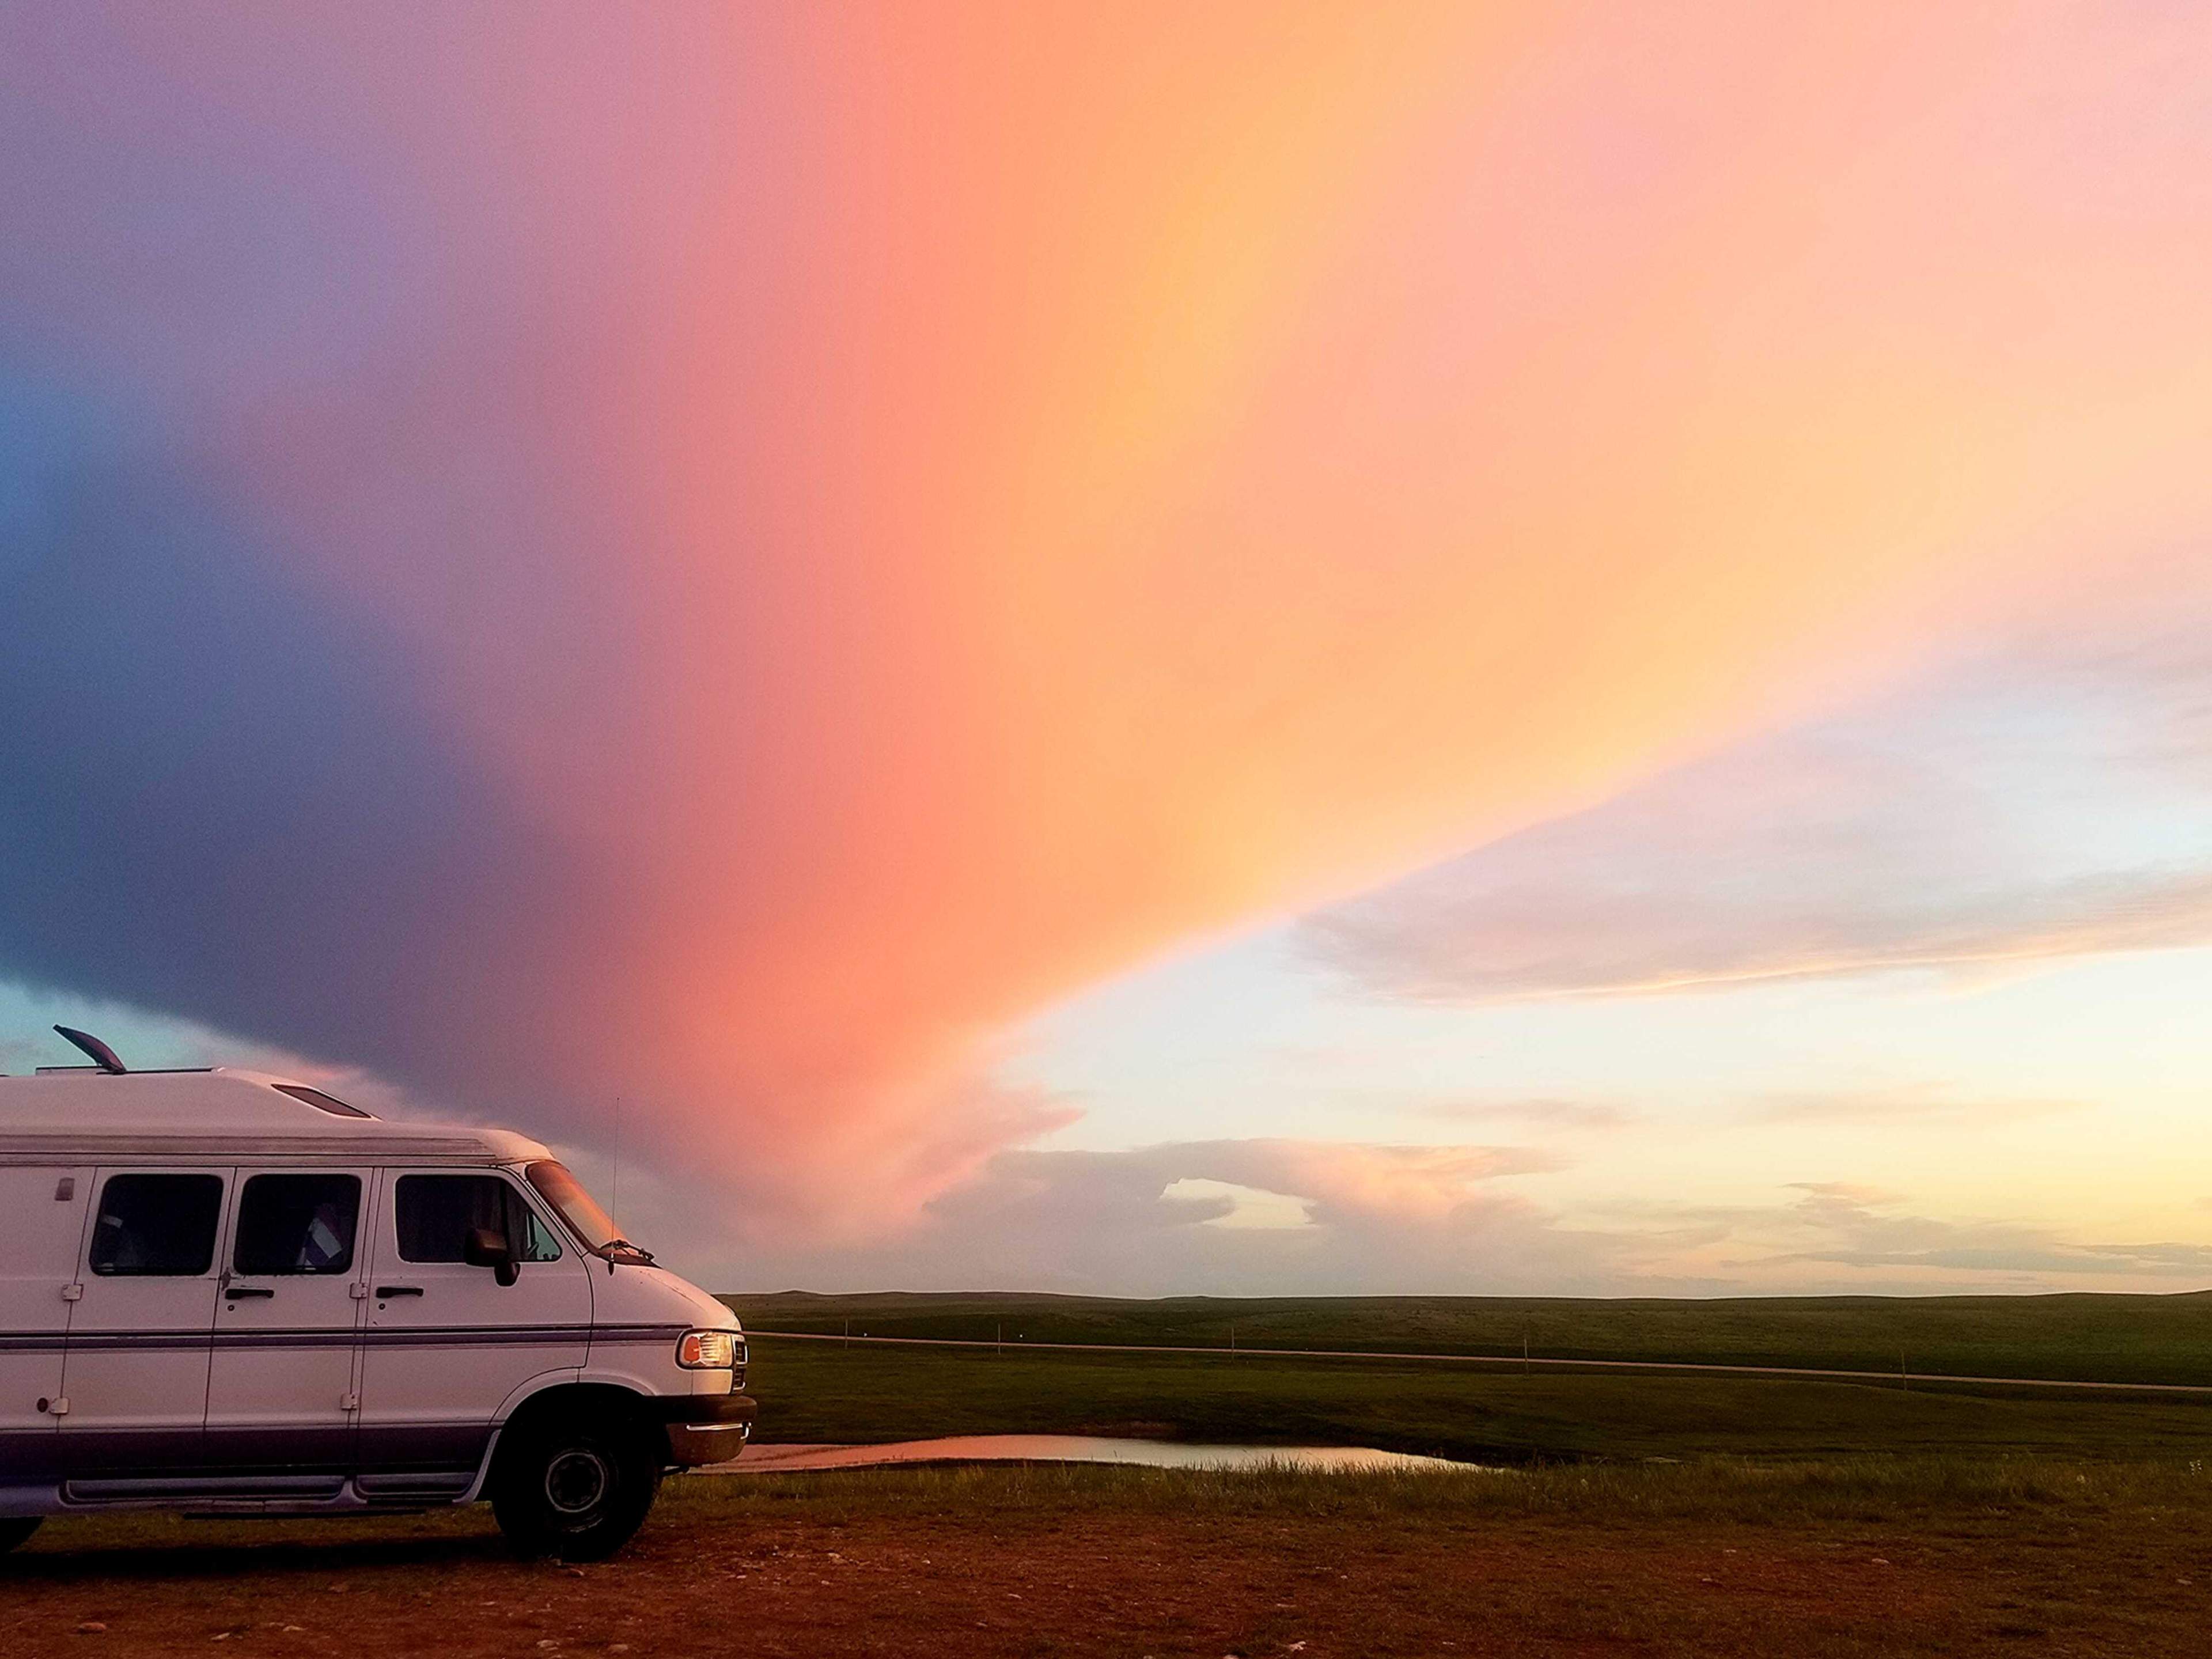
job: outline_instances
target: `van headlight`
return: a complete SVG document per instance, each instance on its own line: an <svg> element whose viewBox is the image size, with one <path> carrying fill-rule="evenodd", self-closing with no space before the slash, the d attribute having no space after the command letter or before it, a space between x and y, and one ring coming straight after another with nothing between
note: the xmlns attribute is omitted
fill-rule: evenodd
<svg viewBox="0 0 2212 1659"><path fill-rule="evenodd" d="M677 1352L677 1362L682 1368L699 1370L732 1370L737 1365L740 1343L737 1333L727 1330L691 1330L680 1338Z"/></svg>

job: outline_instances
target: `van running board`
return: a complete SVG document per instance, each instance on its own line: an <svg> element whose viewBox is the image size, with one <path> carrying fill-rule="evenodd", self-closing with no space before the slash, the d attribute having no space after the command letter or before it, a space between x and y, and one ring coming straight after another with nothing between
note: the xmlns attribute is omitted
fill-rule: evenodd
<svg viewBox="0 0 2212 1659"><path fill-rule="evenodd" d="M62 1486L63 1499L72 1504L121 1504L179 1501L199 1498L238 1500L276 1500L328 1502L343 1498L347 1483L342 1477L327 1475L262 1475L217 1477L173 1477L70 1480Z"/></svg>
<svg viewBox="0 0 2212 1659"><path fill-rule="evenodd" d="M59 1494L65 1504L82 1506L179 1508L190 1514L246 1516L396 1509L455 1502L465 1496L476 1480L474 1470L368 1474L350 1480L334 1475L287 1476L280 1475L78 1480L64 1483Z"/></svg>
<svg viewBox="0 0 2212 1659"><path fill-rule="evenodd" d="M460 1498L475 1484L476 1472L473 1468L448 1471L364 1474L356 1478L355 1485L363 1496L372 1500L407 1498L453 1500Z"/></svg>

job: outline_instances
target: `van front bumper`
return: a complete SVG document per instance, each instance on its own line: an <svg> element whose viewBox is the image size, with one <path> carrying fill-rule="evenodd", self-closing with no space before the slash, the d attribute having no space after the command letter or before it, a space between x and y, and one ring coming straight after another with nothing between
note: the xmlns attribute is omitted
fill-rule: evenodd
<svg viewBox="0 0 2212 1659"><path fill-rule="evenodd" d="M741 1394L711 1396L679 1396L664 1400L671 1463L689 1467L726 1462L738 1456L748 1441L757 1408L755 1400Z"/></svg>

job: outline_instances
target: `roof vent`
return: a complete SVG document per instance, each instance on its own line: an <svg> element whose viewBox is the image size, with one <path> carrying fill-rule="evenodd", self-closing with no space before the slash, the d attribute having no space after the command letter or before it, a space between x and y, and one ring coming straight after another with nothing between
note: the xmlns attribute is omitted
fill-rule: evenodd
<svg viewBox="0 0 2212 1659"><path fill-rule="evenodd" d="M277 1083L271 1085L276 1091L331 1115L373 1121L374 1115L336 1098L319 1090L299 1085Z"/></svg>
<svg viewBox="0 0 2212 1659"><path fill-rule="evenodd" d="M100 1073L112 1075L124 1075L127 1069L112 1049L100 1039L79 1030L57 1024L52 1029L89 1057Z"/></svg>

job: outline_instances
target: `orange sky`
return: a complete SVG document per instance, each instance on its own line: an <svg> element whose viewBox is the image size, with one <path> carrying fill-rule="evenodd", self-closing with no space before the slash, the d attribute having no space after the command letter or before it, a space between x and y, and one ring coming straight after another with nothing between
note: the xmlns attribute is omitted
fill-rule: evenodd
<svg viewBox="0 0 2212 1659"><path fill-rule="evenodd" d="M137 18L100 40L33 43L106 66L33 95L72 136L26 204L95 293L48 273L20 331L67 347L124 314L131 355L106 376L264 531L289 573L409 653L415 697L522 815L574 849L589 898L550 887L528 924L536 1000L476 1010L481 1063L410 1079L465 1094L497 1073L560 1097L552 1127L586 1133L591 1103L627 1091L781 1205L837 1221L925 1193L1036 1116L962 1081L1009 1021L1184 940L1357 889L1589 799L1911 656L2055 571L2203 523L2209 361L2201 23L2179 12L1869 5L1839 9L1231 5L1154 8L1007 7L497 11L372 20ZM148 229L109 161L154 144L273 203L350 253L285 279L301 319L269 341L225 271L251 229ZM165 125L100 106L107 70L184 112ZM404 1054L332 1053L408 1076ZM328 1052L327 1032L258 1031Z"/></svg>

